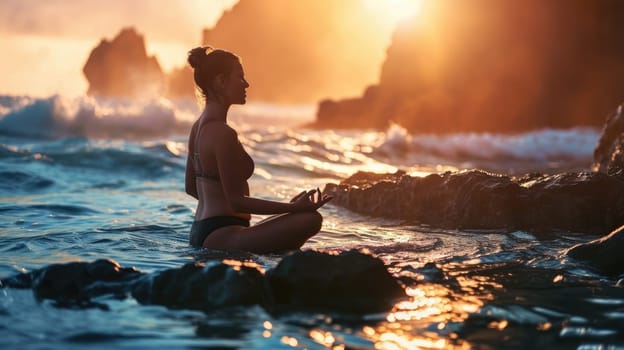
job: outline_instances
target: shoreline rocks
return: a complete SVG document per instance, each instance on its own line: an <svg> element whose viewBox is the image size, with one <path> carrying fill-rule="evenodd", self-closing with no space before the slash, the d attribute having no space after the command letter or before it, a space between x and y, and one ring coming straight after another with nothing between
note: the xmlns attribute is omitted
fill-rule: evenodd
<svg viewBox="0 0 624 350"><path fill-rule="evenodd" d="M552 175L532 174L517 178L474 170L431 175L424 177L412 177L400 171L394 174L379 174L359 172L337 184L327 184L323 192L334 197L332 203L362 214L397 219L444 228L473 229L518 229L539 231L544 230L564 230L600 234L613 230L624 222L624 177L594 172L566 173Z"/></svg>
<svg viewBox="0 0 624 350"><path fill-rule="evenodd" d="M131 268L123 268L111 260L99 260L92 262L75 262L64 264L54 264L41 269L0 280L0 286L23 289L31 288L38 299L50 299L63 306L84 307L94 306L90 299L104 295L110 295L121 298L131 295L142 304L162 305L167 307L193 309L205 311L222 307L260 305L270 312L307 311L328 311L355 314L389 311L397 300L406 297L403 288L399 281L389 273L381 260L366 253L353 250L336 255L312 251L299 251L286 256L276 267L265 274L255 265L242 262L189 263L179 268L169 269L148 275Z"/></svg>
<svg viewBox="0 0 624 350"><path fill-rule="evenodd" d="M585 262L599 270L599 271L608 275L619 275L624 274L624 254L621 253L624 251L624 226L621 226L606 236L592 241L575 245L566 251L566 255Z"/></svg>
<svg viewBox="0 0 624 350"><path fill-rule="evenodd" d="M405 292L394 277L389 273L382 261L370 255L351 250L337 255L323 254L313 251L306 251L287 256L273 269L267 273L267 277L277 309L334 310L360 314L380 312L391 310L393 302L405 296Z"/></svg>

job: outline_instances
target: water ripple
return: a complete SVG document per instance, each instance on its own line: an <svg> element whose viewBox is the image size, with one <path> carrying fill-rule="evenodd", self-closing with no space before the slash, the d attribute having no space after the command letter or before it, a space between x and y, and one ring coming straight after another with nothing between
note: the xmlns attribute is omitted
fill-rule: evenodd
<svg viewBox="0 0 624 350"><path fill-rule="evenodd" d="M98 211L88 207L84 206L75 205L55 204L32 204L28 205L9 205L0 207L0 212L26 212L30 213L33 211L44 211L56 215L60 214L64 215L75 216L83 215L92 214L98 213Z"/></svg>
<svg viewBox="0 0 624 350"><path fill-rule="evenodd" d="M16 191L21 192L32 192L48 188L54 185L54 181L45 177L20 171L0 171L0 191L12 192Z"/></svg>

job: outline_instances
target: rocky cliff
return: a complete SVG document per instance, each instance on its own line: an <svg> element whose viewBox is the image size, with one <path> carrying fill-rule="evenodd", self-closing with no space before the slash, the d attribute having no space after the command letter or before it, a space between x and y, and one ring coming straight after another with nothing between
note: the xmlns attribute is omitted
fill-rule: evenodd
<svg viewBox="0 0 624 350"><path fill-rule="evenodd" d="M125 28L111 41L104 39L91 52L88 59L83 68L83 72L89 83L88 95L115 97L129 97L156 96L165 92L165 76L156 58L147 55L143 36L137 33L134 28Z"/></svg>
<svg viewBox="0 0 624 350"><path fill-rule="evenodd" d="M272 0L264 1L242 0L224 14L213 28L204 30L202 43L215 47L225 48L237 54L242 58L248 80L251 85L249 95L251 99L287 103L315 103L325 96L342 97L357 93L362 87L376 80L390 33L385 35L378 15L366 7L361 0L297 0Z"/></svg>
<svg viewBox="0 0 624 350"><path fill-rule="evenodd" d="M624 38L620 29L624 16L624 2L616 0L550 0L505 1L489 0L459 1L426 1L420 16L402 24L396 31L377 85L367 88L363 96L344 100L327 100L320 103L316 127L384 127L391 121L401 124L413 132L443 132L476 131L510 132L549 127L563 128L579 125L602 125L605 115L624 99Z"/></svg>

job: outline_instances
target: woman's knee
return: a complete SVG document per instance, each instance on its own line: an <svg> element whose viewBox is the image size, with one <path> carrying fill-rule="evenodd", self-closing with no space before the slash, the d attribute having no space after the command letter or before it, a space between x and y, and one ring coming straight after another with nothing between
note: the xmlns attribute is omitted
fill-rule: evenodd
<svg viewBox="0 0 624 350"><path fill-rule="evenodd" d="M306 231L310 232L311 236L319 232L322 226L322 222L323 220L322 215L317 211L313 211L311 212L301 213L305 215L305 226L307 229Z"/></svg>

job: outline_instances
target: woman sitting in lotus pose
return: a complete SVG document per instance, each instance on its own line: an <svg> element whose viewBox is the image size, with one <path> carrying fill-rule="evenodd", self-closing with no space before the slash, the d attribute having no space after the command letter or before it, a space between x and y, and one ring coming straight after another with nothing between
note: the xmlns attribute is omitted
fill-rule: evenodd
<svg viewBox="0 0 624 350"><path fill-rule="evenodd" d="M249 83L245 80L243 68L239 58L228 51L206 47L198 47L189 52L188 61L194 70L194 80L205 101L205 109L192 127L189 137L185 184L186 192L199 200L190 235L190 245L222 250L238 250L261 253L298 249L312 236L321 231L322 217L316 210L327 203L332 197L322 196L319 190L304 191L296 196L288 203L272 201L251 197L247 181L254 172L254 162L239 141L236 131L226 123L228 110L232 104L244 104ZM255 225L250 227L251 214L277 214Z"/></svg>

